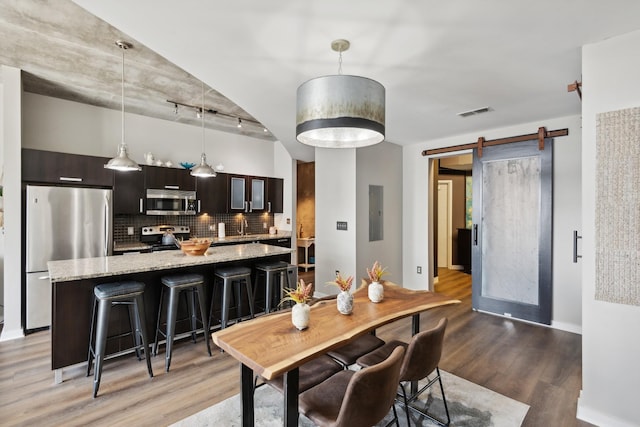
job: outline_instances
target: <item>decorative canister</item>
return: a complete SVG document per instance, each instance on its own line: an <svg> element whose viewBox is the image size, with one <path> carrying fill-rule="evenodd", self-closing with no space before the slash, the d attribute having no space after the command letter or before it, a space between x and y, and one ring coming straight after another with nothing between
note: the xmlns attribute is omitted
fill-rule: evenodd
<svg viewBox="0 0 640 427"><path fill-rule="evenodd" d="M377 303L383 300L384 294L384 287L378 282L371 282L368 286L368 296L371 301L375 303Z"/></svg>
<svg viewBox="0 0 640 427"><path fill-rule="evenodd" d="M337 307L339 312L346 315L351 314L353 310L353 295L348 291L341 291L337 296Z"/></svg>
<svg viewBox="0 0 640 427"><path fill-rule="evenodd" d="M298 303L293 306L291 311L292 321L293 324L297 329L302 330L306 329L308 327L310 318L310 306L305 303Z"/></svg>

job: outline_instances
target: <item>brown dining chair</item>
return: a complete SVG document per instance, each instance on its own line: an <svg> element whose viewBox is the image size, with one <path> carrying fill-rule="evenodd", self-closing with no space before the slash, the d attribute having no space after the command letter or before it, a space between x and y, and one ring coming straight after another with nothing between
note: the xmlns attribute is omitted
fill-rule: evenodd
<svg viewBox="0 0 640 427"><path fill-rule="evenodd" d="M322 382L343 369L341 365L327 355L322 355L305 363L299 367L299 394ZM270 380L262 380L267 384L271 386L280 392L284 394L284 380L283 376L279 376Z"/></svg>
<svg viewBox="0 0 640 427"><path fill-rule="evenodd" d="M434 328L419 333L413 336L408 344L401 341L393 340L372 352L359 358L356 363L363 367L375 365L386 358L396 347L401 346L406 350L400 373L400 388L406 413L408 425L411 426L409 411L411 409L441 425L448 426L450 422L450 417L446 400L440 372L438 367L442 353L444 336L448 318L442 318ZM437 382L439 383L446 415L446 422L439 420L423 411L410 405L428 388ZM424 386L414 394L408 396L406 388L408 382L417 381L427 378L435 371L435 376Z"/></svg>
<svg viewBox="0 0 640 427"><path fill-rule="evenodd" d="M403 347L398 347L393 350L388 358L375 365L357 371L349 370L342 370L321 383L299 395L299 405L301 412L315 424L322 427L369 427L377 424L389 413L389 409L393 407L394 421L399 426L398 419L394 404L402 361L405 351Z"/></svg>

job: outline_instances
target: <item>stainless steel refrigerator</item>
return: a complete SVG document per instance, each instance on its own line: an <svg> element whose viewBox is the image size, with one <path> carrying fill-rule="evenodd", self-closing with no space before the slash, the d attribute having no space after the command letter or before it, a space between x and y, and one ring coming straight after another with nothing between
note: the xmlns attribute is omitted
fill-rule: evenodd
<svg viewBox="0 0 640 427"><path fill-rule="evenodd" d="M77 259L112 255L112 190L86 188L27 186L26 198L26 331L49 326L51 322L51 285L48 274L47 262L52 260Z"/></svg>

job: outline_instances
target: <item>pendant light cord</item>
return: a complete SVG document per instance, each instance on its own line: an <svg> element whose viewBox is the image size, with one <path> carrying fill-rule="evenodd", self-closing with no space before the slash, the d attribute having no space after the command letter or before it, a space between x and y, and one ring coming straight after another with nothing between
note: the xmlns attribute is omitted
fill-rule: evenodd
<svg viewBox="0 0 640 427"><path fill-rule="evenodd" d="M204 107L204 100L205 96L204 87L204 83L205 82L201 81L202 93L202 103L201 114L202 134L202 153L205 153L205 136L204 117L205 112Z"/></svg>
<svg viewBox="0 0 640 427"><path fill-rule="evenodd" d="M340 50L339 53L339 60L338 75L342 75L342 50Z"/></svg>
<svg viewBox="0 0 640 427"><path fill-rule="evenodd" d="M121 143L125 145L125 119L124 114L125 116L124 103L124 85L125 63L125 53L126 47L120 46L122 49L122 65L121 88L121 126L122 131L121 139Z"/></svg>

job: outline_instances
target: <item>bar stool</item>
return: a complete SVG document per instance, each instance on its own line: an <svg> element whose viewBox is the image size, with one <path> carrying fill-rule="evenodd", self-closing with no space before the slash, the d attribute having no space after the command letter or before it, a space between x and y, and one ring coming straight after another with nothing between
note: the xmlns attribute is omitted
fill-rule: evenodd
<svg viewBox="0 0 640 427"><path fill-rule="evenodd" d="M274 296L274 290L275 286L278 286L278 297L282 297L282 292L285 280L288 288L293 288L290 277L294 278L293 284L297 283L297 269L290 269L290 265L286 262L280 261L278 262L256 264L256 276L254 289L257 289L260 279L264 278L265 286L265 302L264 309L265 313L271 313Z"/></svg>
<svg viewBox="0 0 640 427"><path fill-rule="evenodd" d="M139 282L129 281L101 284L94 287L94 296L88 354L87 376L90 375L92 363L95 357L93 397L97 397L105 353L111 307L115 305L128 305L131 325L131 333L134 337L136 355L140 361L140 350L143 349L149 375L153 377L146 331L143 295L145 284ZM95 347L94 343L94 332L95 334Z"/></svg>
<svg viewBox="0 0 640 427"><path fill-rule="evenodd" d="M159 344L159 335L163 335L166 339L165 369L167 373L170 367L179 300L180 293L184 291L189 293L189 317L191 321L191 328L190 330L193 342L196 343L197 322L200 321L203 326L205 342L209 356L211 356L211 350L209 340L209 329L208 318L206 315L204 285L204 276L200 274L187 273L161 277L161 281L163 285L161 292L158 313L158 317L153 352L156 356ZM165 287L169 290L169 295L166 319L166 332L161 331L161 324L162 308L164 300L164 293ZM197 294L200 310L201 320L197 319L195 304L195 298Z"/></svg>
<svg viewBox="0 0 640 427"><path fill-rule="evenodd" d="M221 329L226 328L229 318L230 302L232 295L232 286L236 304L236 308L238 312L238 318L240 318L241 294L241 283L244 282L247 296L247 300L252 318L254 317L254 313L253 292L251 286L251 269L247 267L237 266L235 267L227 267L216 269L214 276L214 286L221 281L223 286L220 325ZM215 305L212 301L209 321L211 325L211 318L213 315Z"/></svg>

